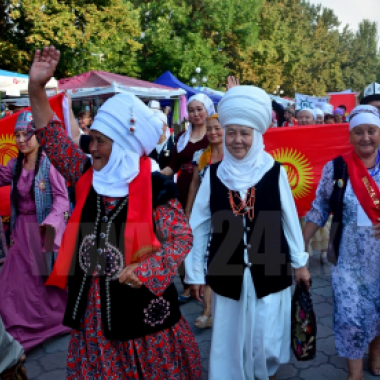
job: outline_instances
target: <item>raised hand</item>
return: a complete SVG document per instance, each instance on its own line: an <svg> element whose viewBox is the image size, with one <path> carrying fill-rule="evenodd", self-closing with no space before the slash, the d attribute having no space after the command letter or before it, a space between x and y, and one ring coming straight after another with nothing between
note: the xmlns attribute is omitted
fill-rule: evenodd
<svg viewBox="0 0 380 380"><path fill-rule="evenodd" d="M241 86L240 85L239 79L233 76L229 76L227 79L227 83L226 88L227 86L227 91L232 88L237 86Z"/></svg>
<svg viewBox="0 0 380 380"><path fill-rule="evenodd" d="M45 47L42 51L38 50L35 53L33 62L29 72L29 81L30 85L36 85L44 87L48 81L52 78L60 58L60 52L54 47Z"/></svg>

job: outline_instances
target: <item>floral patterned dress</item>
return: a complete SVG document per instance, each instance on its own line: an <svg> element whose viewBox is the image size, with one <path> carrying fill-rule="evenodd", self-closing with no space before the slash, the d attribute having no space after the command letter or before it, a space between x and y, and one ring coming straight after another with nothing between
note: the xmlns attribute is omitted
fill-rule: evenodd
<svg viewBox="0 0 380 380"><path fill-rule="evenodd" d="M106 380L116 379L177 380L198 380L202 379L200 356L196 341L186 320L182 317L178 323L168 329L136 339L125 341L109 340L105 337L101 317L100 292L100 279L95 271L87 297L87 307L79 329L72 332L69 348L67 374L69 380L93 379ZM167 204L156 208L153 215L156 228L156 234L162 245L162 251L142 262L135 273L149 290L157 295L161 295L173 279L191 244L192 235L186 220L184 213L177 200L172 200ZM49 126L37 132L37 137L54 165L71 185L75 185L82 174L87 160L86 155L73 144L65 134L60 121L51 121ZM118 198L102 197L106 209L109 213L117 205Z"/></svg>
<svg viewBox="0 0 380 380"><path fill-rule="evenodd" d="M343 216L343 229L337 265L331 268L332 283L334 299L334 331L337 351L340 356L350 359L361 359L368 345L375 337L380 335L380 241L373 237L372 227L358 225L358 210L359 202L352 188L351 182L348 180L344 197ZM306 215L306 221L315 223L321 227L327 222L330 212L329 200L333 191L334 181L333 177L334 173L333 162L329 161L325 167L317 191L317 195L312 205L312 210ZM376 174L373 178L378 186L380 186L380 174Z"/></svg>

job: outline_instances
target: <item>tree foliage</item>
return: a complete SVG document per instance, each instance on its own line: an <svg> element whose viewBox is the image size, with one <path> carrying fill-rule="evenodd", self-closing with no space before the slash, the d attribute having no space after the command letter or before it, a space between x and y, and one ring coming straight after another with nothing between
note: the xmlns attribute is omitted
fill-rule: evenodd
<svg viewBox="0 0 380 380"><path fill-rule="evenodd" d="M323 95L329 91L337 91L349 88L360 92L368 84L376 80L380 82L380 57L378 47L378 24L363 19L355 33L346 26L339 30L341 22L333 11L320 5L312 5L306 0L59 0L4 0L0 5L0 56L2 68L22 72L27 72L33 50L52 43L62 51L62 58L56 76L60 78L73 75L93 69L103 70L154 80L168 69L186 83L195 75L195 67L202 67L201 76L208 76L207 86L217 88L225 83L225 77L230 74L237 75L243 83L255 84L272 93L279 84L287 96L293 96L295 91L308 94Z"/></svg>
<svg viewBox="0 0 380 380"><path fill-rule="evenodd" d="M141 47L137 39L141 33L139 18L139 13L131 3L120 0L101 0L95 1L79 0L24 0L20 2L16 0L12 0L7 12L14 41L18 47L20 52L26 54L27 64L33 50L52 44L61 50L62 58L56 74L60 77L69 76L93 69L100 69L132 75L136 75L139 71L137 60L137 53Z"/></svg>

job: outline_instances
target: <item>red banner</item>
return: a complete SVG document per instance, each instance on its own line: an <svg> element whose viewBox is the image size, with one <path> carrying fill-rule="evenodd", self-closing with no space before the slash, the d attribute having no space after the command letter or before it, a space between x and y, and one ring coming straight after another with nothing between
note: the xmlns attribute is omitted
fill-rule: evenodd
<svg viewBox="0 0 380 380"><path fill-rule="evenodd" d="M346 117L356 106L357 100L355 94L353 93L349 93L351 94L336 94L330 95L331 97L329 103L333 105L335 109L341 105L345 105L346 107Z"/></svg>
<svg viewBox="0 0 380 380"><path fill-rule="evenodd" d="M269 129L264 136L265 150L273 156L278 161L282 163L287 171L289 181L296 204L299 216L303 216L310 210L311 204L315 197L317 187L325 164L336 157L350 150L352 147L349 143L349 127L347 123L344 124L315 125L284 128L277 128Z"/></svg>
<svg viewBox="0 0 380 380"><path fill-rule="evenodd" d="M10 159L17 157L18 153L14 133L14 128L17 118L17 112L0 120L0 165L5 166ZM10 216L10 186L5 186L0 191L0 216ZM53 110L62 121L64 120L62 110L62 102L64 95L63 93L55 96L49 99L50 104ZM24 110L31 109L29 107Z"/></svg>

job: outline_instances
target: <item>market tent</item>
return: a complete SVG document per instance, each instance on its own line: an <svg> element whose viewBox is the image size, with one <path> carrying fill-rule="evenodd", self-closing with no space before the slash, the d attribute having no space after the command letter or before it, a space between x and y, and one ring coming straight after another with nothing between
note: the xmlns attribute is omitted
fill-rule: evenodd
<svg viewBox="0 0 380 380"><path fill-rule="evenodd" d="M16 72L12 72L5 70L0 70L0 92L4 93L8 96L20 96L21 93L27 94L28 88L29 77L25 74L20 74ZM47 83L46 88L57 88L57 81L53 78Z"/></svg>
<svg viewBox="0 0 380 380"><path fill-rule="evenodd" d="M177 87L176 89L169 87L141 80L103 71L95 71L95 70L72 77L59 80L59 90L71 90L76 91L78 96L88 96L99 95L102 93L116 93L125 91L134 93L137 96L152 98L158 97L169 98L173 96L179 96L185 94L185 92Z"/></svg>
<svg viewBox="0 0 380 380"><path fill-rule="evenodd" d="M187 99L194 95L199 93L204 94L205 94L211 98L214 103L218 103L221 100L222 96L211 94L206 92L200 91L183 83L177 78L169 71L167 71L154 81L154 83L163 85L174 88L180 88L186 91L187 95Z"/></svg>

